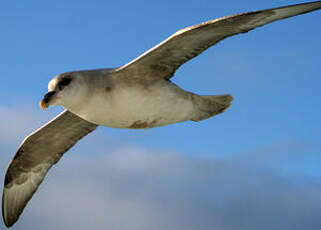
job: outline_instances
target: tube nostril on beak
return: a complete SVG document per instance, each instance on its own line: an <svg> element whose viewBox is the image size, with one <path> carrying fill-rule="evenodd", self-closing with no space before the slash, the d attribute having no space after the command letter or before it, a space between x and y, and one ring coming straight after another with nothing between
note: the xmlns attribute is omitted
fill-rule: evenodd
<svg viewBox="0 0 321 230"><path fill-rule="evenodd" d="M45 94L43 98L40 102L40 106L44 111L49 105L49 103L51 99L56 92L55 91L51 91L49 92L46 94Z"/></svg>
<svg viewBox="0 0 321 230"><path fill-rule="evenodd" d="M51 97L55 94L55 91L51 91L46 94L45 95L43 99L43 100L46 104L50 101Z"/></svg>

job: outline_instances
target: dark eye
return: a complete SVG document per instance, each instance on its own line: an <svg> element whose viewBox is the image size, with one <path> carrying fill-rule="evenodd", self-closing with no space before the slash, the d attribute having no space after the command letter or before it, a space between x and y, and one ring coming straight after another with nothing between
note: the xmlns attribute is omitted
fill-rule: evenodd
<svg viewBox="0 0 321 230"><path fill-rule="evenodd" d="M59 83L59 85L64 86L70 85L68 84L70 83L72 79L69 77L64 77L64 79L63 77Z"/></svg>
<svg viewBox="0 0 321 230"><path fill-rule="evenodd" d="M66 76L62 78L61 79L59 82L58 86L59 90L62 90L65 86L69 85L72 80L73 79L69 76Z"/></svg>

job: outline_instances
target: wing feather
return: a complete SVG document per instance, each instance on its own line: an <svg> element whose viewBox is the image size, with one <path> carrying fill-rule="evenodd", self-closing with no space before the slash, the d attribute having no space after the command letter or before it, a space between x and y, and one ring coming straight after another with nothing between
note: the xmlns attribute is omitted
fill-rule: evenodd
<svg viewBox="0 0 321 230"><path fill-rule="evenodd" d="M6 173L2 201L2 211L3 219L7 227L12 226L18 219L23 210L43 180L50 168L59 161L63 154L84 136L96 129L97 125L88 122L68 111L64 111L45 125L28 136L22 143L10 164Z"/></svg>
<svg viewBox="0 0 321 230"><path fill-rule="evenodd" d="M317 1L315 2L305 3L301 4L247 13L224 17L182 29L177 32L156 46L146 52L126 65L119 68L118 71L122 73L127 72L129 73L125 76L135 76L143 79L156 77L168 79L172 77L177 69L184 63L200 54L209 47L228 37L242 33L245 33L256 28L272 22L301 14L307 13L321 8L321 1Z"/></svg>

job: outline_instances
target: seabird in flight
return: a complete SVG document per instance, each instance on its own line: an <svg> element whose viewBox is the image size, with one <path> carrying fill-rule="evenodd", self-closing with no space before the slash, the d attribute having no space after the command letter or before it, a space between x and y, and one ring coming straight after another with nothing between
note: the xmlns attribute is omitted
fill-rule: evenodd
<svg viewBox="0 0 321 230"><path fill-rule="evenodd" d="M56 164L66 151L76 144L78 140L95 130L98 125L110 127L134 129L142 129L172 124L189 120L200 121L224 112L230 105L233 99L232 95L201 96L184 90L170 81L176 71L181 65L200 54L208 48L228 37L249 31L274 21L321 9L321 1L313 2L241 14L220 18L182 29L129 63L118 68L68 72L58 75L49 82L48 92L41 101L39 105L44 109L50 106L59 105L67 109L49 122L25 138L10 164L5 177L2 201L2 213L4 222L7 227L12 226L18 219L23 210L43 180L49 169ZM320 28L320 22L316 22L316 27Z"/></svg>

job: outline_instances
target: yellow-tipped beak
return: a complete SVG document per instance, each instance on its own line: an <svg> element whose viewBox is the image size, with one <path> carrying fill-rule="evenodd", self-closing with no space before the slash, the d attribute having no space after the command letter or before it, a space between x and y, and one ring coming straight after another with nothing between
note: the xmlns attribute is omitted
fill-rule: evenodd
<svg viewBox="0 0 321 230"><path fill-rule="evenodd" d="M40 102L40 106L42 110L43 110L47 109L50 105L52 103L50 103L55 95L57 93L54 91L49 91L49 92L45 94L43 98Z"/></svg>
<svg viewBox="0 0 321 230"><path fill-rule="evenodd" d="M42 110L44 110L48 108L48 105L43 101L45 100L41 100L40 102L40 106Z"/></svg>

